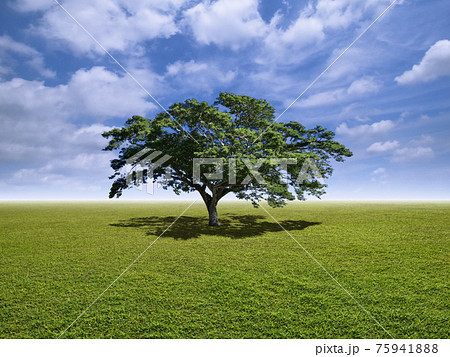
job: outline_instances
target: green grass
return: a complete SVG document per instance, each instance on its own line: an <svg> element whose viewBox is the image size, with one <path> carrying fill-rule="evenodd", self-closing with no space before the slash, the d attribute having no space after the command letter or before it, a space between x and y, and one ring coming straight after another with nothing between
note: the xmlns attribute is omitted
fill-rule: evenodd
<svg viewBox="0 0 450 357"><path fill-rule="evenodd" d="M203 203L195 204L64 334L64 338L386 338L390 337L261 209L254 209L247 203L224 202L218 206L222 227L208 227ZM65 202L61 203L0 203L0 338L55 338L190 204L186 202L162 203L132 203L128 202L86 203ZM449 338L449 203L311 203L292 204L282 209L270 209L271 214L396 338Z"/></svg>

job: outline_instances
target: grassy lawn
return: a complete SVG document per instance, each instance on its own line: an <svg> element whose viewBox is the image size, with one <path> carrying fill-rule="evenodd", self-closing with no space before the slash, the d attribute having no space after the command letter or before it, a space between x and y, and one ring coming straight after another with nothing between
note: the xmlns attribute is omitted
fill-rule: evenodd
<svg viewBox="0 0 450 357"><path fill-rule="evenodd" d="M261 209L253 209L249 203L224 202L218 205L222 227L207 227L206 207L200 202L194 205L64 334L65 338L386 338L390 337ZM113 202L97 203L0 203L0 338L55 338L188 206L188 202L160 203ZM312 202L292 204L283 209L269 209L270 213L396 338L449 338L449 223L450 203L340 203Z"/></svg>

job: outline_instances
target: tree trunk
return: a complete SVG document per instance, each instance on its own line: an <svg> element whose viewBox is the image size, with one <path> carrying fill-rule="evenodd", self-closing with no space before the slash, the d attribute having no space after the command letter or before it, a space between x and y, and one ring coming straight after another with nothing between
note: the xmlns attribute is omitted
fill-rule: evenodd
<svg viewBox="0 0 450 357"><path fill-rule="evenodd" d="M221 225L219 223L217 211L217 203L215 200L211 199L210 201L206 203L209 215L209 226L217 226Z"/></svg>

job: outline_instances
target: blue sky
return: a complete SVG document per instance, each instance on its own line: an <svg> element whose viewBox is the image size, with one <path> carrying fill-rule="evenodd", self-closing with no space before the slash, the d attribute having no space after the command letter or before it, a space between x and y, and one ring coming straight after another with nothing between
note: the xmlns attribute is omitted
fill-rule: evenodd
<svg viewBox="0 0 450 357"><path fill-rule="evenodd" d="M238 0L197 1L177 0L160 1L146 0L65 0L60 3L166 108L175 102L191 98L211 102L222 90L267 99L280 115L294 100L392 2L383 0L346 0L276 1ZM404 0L398 2L377 22L281 117L280 121L298 120L309 128L319 124L337 133L337 139L353 151L355 155L344 163L337 163L324 199L364 200L369 199L449 199L450 153L450 8L445 0ZM100 150L107 144L100 134L112 127L121 125L134 114L151 117L162 110L53 0L9 0L0 3L0 199L106 199L111 183L108 179L112 154ZM128 190L123 199L162 199L177 198L172 193L157 189L152 197L138 190ZM182 198L197 197L193 194Z"/></svg>

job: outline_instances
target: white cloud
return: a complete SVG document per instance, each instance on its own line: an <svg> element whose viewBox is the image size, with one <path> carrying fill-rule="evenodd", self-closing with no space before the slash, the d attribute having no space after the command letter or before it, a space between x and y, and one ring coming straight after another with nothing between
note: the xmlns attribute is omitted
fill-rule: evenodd
<svg viewBox="0 0 450 357"><path fill-rule="evenodd" d="M132 79L125 75L121 76L107 70L103 67L94 67L88 70L80 69L74 74L66 87L67 92L66 101L68 98L71 106L80 106L80 113L96 116L107 117L119 117L145 113L156 107L151 100L146 94Z"/></svg>
<svg viewBox="0 0 450 357"><path fill-rule="evenodd" d="M263 36L266 30L266 25L262 19L258 11L258 0L218 0L214 2L205 1L185 11L185 22L192 31L196 41L202 44L208 45L213 43L219 46L227 46L236 50L248 44L252 39Z"/></svg>
<svg viewBox="0 0 450 357"><path fill-rule="evenodd" d="M280 10L276 12L269 23L264 22L258 10L258 0L219 0L215 1L205 0L183 12L184 22L192 31L196 42L207 45L212 44L237 50L248 45L253 39L262 40L264 44L263 53L257 57L257 62L265 62L273 60L285 63L298 63L301 52L305 47L313 44L317 46L325 37L325 31L346 28L353 24L357 24L364 16L373 12L375 6L352 0L319 0L315 3L310 2L299 12L298 17L293 20L286 26L287 17ZM265 54L270 53L270 60ZM388 3L388 0L383 0L382 3Z"/></svg>
<svg viewBox="0 0 450 357"><path fill-rule="evenodd" d="M434 157L434 153L431 147L425 146L435 141L432 137L428 135L423 135L417 140L411 140L409 144L413 146L401 147L398 141L375 142L367 148L367 152L372 153L392 153L391 159L390 161L395 163L406 162L414 160L423 160L430 159Z"/></svg>
<svg viewBox="0 0 450 357"><path fill-rule="evenodd" d="M399 142L397 141L387 141L385 142L376 142L369 146L366 150L367 152L372 153L384 153L389 152L399 147Z"/></svg>
<svg viewBox="0 0 450 357"><path fill-rule="evenodd" d="M376 182L378 182L382 184L386 184L387 182L387 180L386 180L388 176L387 174L387 170L384 168L377 168L379 169L375 169L371 174L372 178L371 181Z"/></svg>
<svg viewBox="0 0 450 357"><path fill-rule="evenodd" d="M279 38L284 44L288 44L294 47L301 47L314 41L321 41L324 37L323 30L323 26L320 21L314 18L299 17L293 24L284 31L281 31Z"/></svg>
<svg viewBox="0 0 450 357"><path fill-rule="evenodd" d="M381 49L376 47L368 49L366 44L359 44L359 46L354 46L347 50L343 56L325 73L324 78L330 81L335 81L342 80L346 81L353 79L361 73L371 72L374 62L379 61L378 57L383 55ZM336 45L330 53L328 59L327 64L331 64L331 62L341 55L348 45L347 41L342 43L337 43ZM354 70L358 68L358 72Z"/></svg>
<svg viewBox="0 0 450 357"><path fill-rule="evenodd" d="M404 112L402 112L398 120L399 123L403 123L411 114L410 112L406 111Z"/></svg>
<svg viewBox="0 0 450 357"><path fill-rule="evenodd" d="M100 191L102 181L106 181L111 171L109 165L109 161L115 156L110 152L99 152L97 153L86 153L74 154L74 156L60 157L56 158L42 167L20 169L14 172L7 181L11 185L17 186L24 185L43 185L52 186L54 190L61 188L69 189L75 191Z"/></svg>
<svg viewBox="0 0 450 357"><path fill-rule="evenodd" d="M411 145L417 146L421 146L428 145L434 142L434 138L432 136L423 134L419 139L413 140L410 141Z"/></svg>
<svg viewBox="0 0 450 357"><path fill-rule="evenodd" d="M389 0L370 0L366 1L352 0L318 0L315 2L309 2L303 11L303 15L314 17L320 21L326 29L334 30L347 28L351 25L357 23L372 13L379 13L381 9L384 10L391 1Z"/></svg>
<svg viewBox="0 0 450 357"><path fill-rule="evenodd" d="M285 30L281 28L277 27L278 18L276 16L271 23L271 30L265 39L265 44L269 50L276 51L289 49L292 50L298 50L309 44L318 42L324 39L323 27L320 21L314 18L301 16ZM291 52L291 56L296 54ZM295 58L291 58L291 60L296 60Z"/></svg>
<svg viewBox="0 0 450 357"><path fill-rule="evenodd" d="M188 74L192 74L205 71L208 70L208 64L203 62L204 63L200 63L193 61L195 60L188 61L190 62L177 61L167 66L167 70L166 74L169 76L173 76L177 75L181 73Z"/></svg>
<svg viewBox="0 0 450 357"><path fill-rule="evenodd" d="M17 55L21 56L28 59L25 61L29 66L33 68L44 77L51 78L55 77L56 73L46 68L43 55L39 52L33 48L23 43L15 41L10 36L4 35L0 37L0 68L2 68L1 72L6 73L13 72L12 68L9 68L9 66L2 63L2 59L4 61L6 57L12 62L18 62ZM15 56L11 56L12 53Z"/></svg>
<svg viewBox="0 0 450 357"><path fill-rule="evenodd" d="M381 83L373 78L374 77L363 77L351 83L351 84L347 90L348 94L353 95L360 95L369 93L373 93L377 92L380 88L381 87Z"/></svg>
<svg viewBox="0 0 450 357"><path fill-rule="evenodd" d="M76 129L73 125L61 123L56 121L49 125L37 125L38 130L31 135L26 142L19 138L15 147L23 149L26 155L19 158L14 163L14 167L22 167L12 172L7 176L0 177L5 182L11 187L15 187L20 191L20 186L45 187L50 187L52 191L65 190L69 192L90 191L100 191L103 185L107 185L108 178L111 174L110 161L115 155L111 152L105 152L101 150L108 142L100 134L112 127L95 124ZM0 150L3 154L5 146L3 141ZM2 156L3 161L9 159ZM26 128L31 131L36 128Z"/></svg>
<svg viewBox="0 0 450 357"><path fill-rule="evenodd" d="M155 1L132 1L118 0L100 1L78 0L66 0L62 4L73 17L81 24L109 51L128 51L132 53L139 50L139 46L142 42L156 38L167 38L179 32L175 19L177 12L186 1L176 0L159 2ZM32 28L33 32L52 40L60 40L77 53L104 53L102 49L57 5L52 1L34 3L34 1L21 1L15 6L22 11L32 11L41 10L43 14L38 25Z"/></svg>
<svg viewBox="0 0 450 357"><path fill-rule="evenodd" d="M110 152L102 152L99 150L95 153L91 153L83 152L72 156L58 157L38 168L28 169L20 169L13 173L12 177L12 181L17 184L20 183L50 183L63 179L69 179L76 177L94 175L101 173L105 173L110 170L109 163L112 158L114 158L114 154ZM106 174L103 178L107 178Z"/></svg>
<svg viewBox="0 0 450 357"><path fill-rule="evenodd" d="M364 136L378 134L382 134L387 132L391 130L395 125L391 120L384 120L370 124L361 125L351 128L345 123L343 123L336 128L336 133L345 135L354 136Z"/></svg>
<svg viewBox="0 0 450 357"><path fill-rule="evenodd" d="M37 54L38 53L36 50L29 46L25 44L18 42L14 40L10 37L6 35L2 35L4 36L0 36L0 50L5 51L11 51L16 53L25 55L29 56L33 56Z"/></svg>
<svg viewBox="0 0 450 357"><path fill-rule="evenodd" d="M78 70L66 84L50 87L39 81L29 81L17 78L4 82L0 82L0 157L2 162L14 162L25 165L42 163L66 155L74 156L84 149L87 153L93 150L98 150L106 143L99 133L106 127L84 125L82 130L76 119L87 119L94 123L100 123L107 118L120 117L124 120L135 114L144 115L155 107L145 93L128 78L119 76L100 67L95 67L89 70Z"/></svg>
<svg viewBox="0 0 450 357"><path fill-rule="evenodd" d="M261 48L261 52L255 59L256 63L266 64L270 63L287 64L298 64L312 52L316 51L320 43L325 37L322 23L317 19L307 14L301 13L298 18L293 21L286 27L282 25L283 16L279 13L276 13L271 20L267 28L266 33L263 39L263 45Z"/></svg>
<svg viewBox="0 0 450 357"><path fill-rule="evenodd" d="M379 6L389 4L389 0L380 0L370 3L366 1L350 0L319 0L315 1L309 1L299 13L298 17L286 25L290 19L280 11L273 16L267 30L267 34L264 38L264 47L262 53L255 59L259 63L298 64L305 58L312 54L320 51L326 43L325 39L327 35L354 26L361 26L366 19L372 19L373 15L380 12ZM348 65L353 73L355 68L360 65L353 62ZM340 54L344 48L338 49ZM337 56L332 55L331 61ZM341 60L339 67L343 64Z"/></svg>
<svg viewBox="0 0 450 357"><path fill-rule="evenodd" d="M431 47L425 54L425 55L418 65L414 65L412 69L395 78L398 83L404 85L431 81L441 77L450 75L450 40L441 40L432 45Z"/></svg>
<svg viewBox="0 0 450 357"><path fill-rule="evenodd" d="M431 147L426 147L420 146L413 148L409 147L398 149L395 151L391 161L397 163L420 160L422 161L431 159L434 157L434 153Z"/></svg>
<svg viewBox="0 0 450 357"><path fill-rule="evenodd" d="M42 0L17 0L12 4L16 10L25 12L46 10L55 5L54 1Z"/></svg>
<svg viewBox="0 0 450 357"><path fill-rule="evenodd" d="M333 104L337 102L354 99L355 97L359 97L366 94L376 92L380 88L381 84L377 81L371 77L364 77L357 80L353 81L347 89L341 88L333 90L321 92L316 94L314 94L305 99L300 99L296 106L301 107L308 107L329 105Z"/></svg>
<svg viewBox="0 0 450 357"><path fill-rule="evenodd" d="M294 98L287 98L286 93L291 95L299 90L299 88L306 86L307 82L300 82L297 78L293 77L289 71L278 71L275 67L262 66L253 71L253 70L245 76L245 91L252 94L254 96L263 97L272 102L278 101L287 106L292 103Z"/></svg>
<svg viewBox="0 0 450 357"><path fill-rule="evenodd" d="M211 92L218 84L226 84L232 81L236 77L237 73L236 71L228 70L222 70L217 63L197 62L192 60L187 62L179 61L173 63L167 66L165 78L170 78L177 84L182 84L183 89L200 89L203 91Z"/></svg>
<svg viewBox="0 0 450 357"><path fill-rule="evenodd" d="M40 118L46 118L49 113L65 117L77 118L81 115L88 115L93 117L100 116L102 120L107 117L118 117L147 112L155 107L150 101L151 99L127 76L120 76L101 67L95 67L88 69L81 69L74 73L68 83L53 87L45 86L43 82L37 81L29 81L15 77L12 81L0 82L0 108L8 108L3 110L3 115L15 113L24 113Z"/></svg>
<svg viewBox="0 0 450 357"><path fill-rule="evenodd" d="M324 26L333 29L348 27L351 23L360 18L361 18L363 9L360 1L344 0L319 0L317 3L315 16L320 19Z"/></svg>
<svg viewBox="0 0 450 357"><path fill-rule="evenodd" d="M346 93L347 93L345 89L337 89L335 90L327 91L315 94L312 95L305 99L300 99L298 103L298 107L308 107L319 106L330 105L337 102L342 100L346 97Z"/></svg>
<svg viewBox="0 0 450 357"><path fill-rule="evenodd" d="M15 166L19 165L23 167L11 173L8 177L4 177L5 181L14 186L27 185L46 185L60 187L75 191L84 190L96 191L101 188L98 183L105 181L110 174L109 162L114 157L113 153L100 151L107 143L100 133L112 128L98 124L82 127L77 130L70 125L54 122L50 128L46 127L47 131L35 132L35 138L30 138L28 142L18 142L15 147L25 149L26 155L15 162ZM0 145L0 151L4 151L5 145Z"/></svg>
<svg viewBox="0 0 450 357"><path fill-rule="evenodd" d="M375 175L381 175L386 173L386 169L384 168L379 168L375 170L374 170L372 174Z"/></svg>

